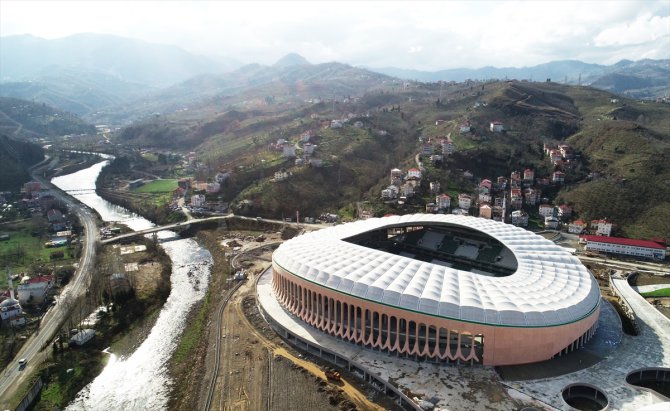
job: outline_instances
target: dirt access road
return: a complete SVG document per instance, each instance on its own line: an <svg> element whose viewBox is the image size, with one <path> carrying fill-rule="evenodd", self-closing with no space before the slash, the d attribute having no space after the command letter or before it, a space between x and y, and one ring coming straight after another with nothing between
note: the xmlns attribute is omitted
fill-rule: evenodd
<svg viewBox="0 0 670 411"><path fill-rule="evenodd" d="M342 382L335 384L327 381L321 367L307 359L280 339L260 317L255 302L255 278L270 262L271 250L255 250L238 258L237 265L245 267L250 277L235 293L223 311L220 343L219 370L211 397L210 409L224 411L313 409L318 410L381 410L393 408L393 404L379 406L367 397L383 401L385 397L376 398L374 390L350 384L346 375ZM198 409L206 409L209 392L207 383L211 378L214 361L216 332L210 332L204 383L200 385ZM210 324L210 330L215 330L214 324Z"/></svg>

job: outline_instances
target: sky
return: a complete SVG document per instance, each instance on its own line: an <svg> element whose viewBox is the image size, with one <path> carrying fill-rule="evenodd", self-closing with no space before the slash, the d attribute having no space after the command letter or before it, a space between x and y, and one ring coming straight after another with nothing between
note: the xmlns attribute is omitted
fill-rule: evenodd
<svg viewBox="0 0 670 411"><path fill-rule="evenodd" d="M475 68L484 66L511 67L531 66L555 60L576 59L591 63L612 64L622 59L670 58L670 0L596 1L405 1L300 1L296 2L280 1L131 1L46 1L0 0L0 36L27 34L49 39L85 32L113 34L158 43L175 45L193 53L215 57L229 57L243 63L270 64L289 52L297 52L313 63L333 61L368 67L394 67L428 70L464 67Z"/></svg>

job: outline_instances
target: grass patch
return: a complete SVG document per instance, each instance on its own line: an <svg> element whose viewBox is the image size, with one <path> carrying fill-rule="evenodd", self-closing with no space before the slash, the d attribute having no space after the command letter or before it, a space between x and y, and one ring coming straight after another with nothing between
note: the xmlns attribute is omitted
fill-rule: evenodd
<svg viewBox="0 0 670 411"><path fill-rule="evenodd" d="M182 335L178 346L173 356L173 361L178 364L182 363L189 360L200 339L204 328L207 315L210 305L210 294L209 290L203 302L194 317L189 323Z"/></svg>
<svg viewBox="0 0 670 411"><path fill-rule="evenodd" d="M146 193L163 193L170 192L174 191L177 187L177 179L162 179L158 180L154 180L145 184L144 185L132 190L133 192Z"/></svg>
<svg viewBox="0 0 670 411"><path fill-rule="evenodd" d="M642 293L640 294L644 297L648 298L665 297L670 297L670 288L663 288L665 289L661 289L653 291Z"/></svg>

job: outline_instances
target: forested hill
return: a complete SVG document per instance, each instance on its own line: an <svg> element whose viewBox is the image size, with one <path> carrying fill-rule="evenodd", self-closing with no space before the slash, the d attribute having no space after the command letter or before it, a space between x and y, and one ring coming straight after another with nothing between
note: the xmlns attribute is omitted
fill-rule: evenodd
<svg viewBox="0 0 670 411"><path fill-rule="evenodd" d="M29 181L30 177L26 169L29 166L37 163L44 158L44 153L42 148L37 145L32 143L14 140L4 135L0 136L0 191L17 191L25 182Z"/></svg>
<svg viewBox="0 0 670 411"><path fill-rule="evenodd" d="M43 103L37 103L20 99L5 97L0 97L0 133L13 136L17 138L24 138L67 135L72 134L95 133L95 127L87 123L74 114L56 109Z"/></svg>

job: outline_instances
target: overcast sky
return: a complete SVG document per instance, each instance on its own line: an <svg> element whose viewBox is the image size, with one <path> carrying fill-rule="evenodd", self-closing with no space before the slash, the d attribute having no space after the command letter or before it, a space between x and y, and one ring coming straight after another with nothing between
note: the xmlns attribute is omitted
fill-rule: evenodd
<svg viewBox="0 0 670 411"><path fill-rule="evenodd" d="M623 59L670 58L670 0L644 1L532 1L518 2L506 1L370 2L336 1L265 2L201 1L128 2L118 1L34 1L0 0L0 35L30 34L50 39L83 32L107 33L159 43L176 45L196 54L232 57L243 62L272 63L288 52L297 52L314 63L333 61L372 67L390 66L428 70L462 67L503 66L525 66L563 59L577 59L592 63L611 64Z"/></svg>

